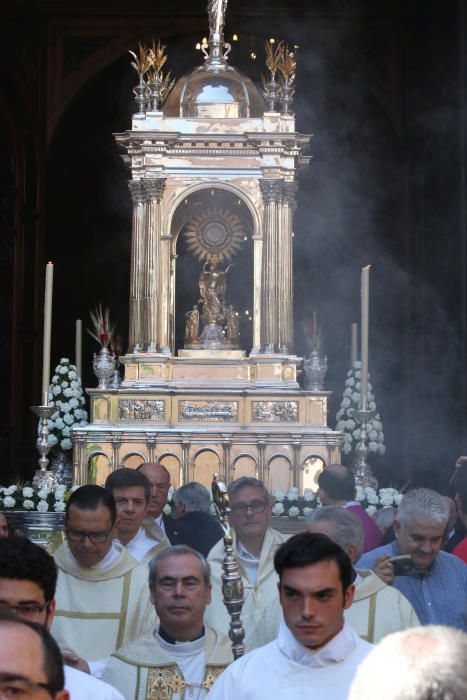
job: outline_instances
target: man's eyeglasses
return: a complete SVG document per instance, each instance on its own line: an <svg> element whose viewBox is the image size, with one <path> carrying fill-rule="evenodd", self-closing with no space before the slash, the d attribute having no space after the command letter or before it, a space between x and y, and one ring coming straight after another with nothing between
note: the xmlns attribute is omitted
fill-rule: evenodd
<svg viewBox="0 0 467 700"><path fill-rule="evenodd" d="M30 603L26 604L21 603L15 604L10 604L4 601L0 601L0 604L5 606L15 613L19 616L26 619L33 619L43 612L48 610L51 601L47 601L44 605Z"/></svg>
<svg viewBox="0 0 467 700"><path fill-rule="evenodd" d="M90 532L78 530L67 528L66 531L67 538L72 541L76 541L78 542L82 541L86 538L89 538L90 541L94 543L101 543L105 542L108 536L113 528L106 531Z"/></svg>
<svg viewBox="0 0 467 700"><path fill-rule="evenodd" d="M249 503L243 502L239 502L231 506L231 511L235 514L245 514L249 510L254 513L260 513L264 511L267 505L265 501L259 500L254 500Z"/></svg>
<svg viewBox="0 0 467 700"><path fill-rule="evenodd" d="M0 698L3 700L10 700L13 698L24 699L36 697L39 690L45 690L53 699L60 690L46 683L37 683L27 678L6 673L0 673Z"/></svg>

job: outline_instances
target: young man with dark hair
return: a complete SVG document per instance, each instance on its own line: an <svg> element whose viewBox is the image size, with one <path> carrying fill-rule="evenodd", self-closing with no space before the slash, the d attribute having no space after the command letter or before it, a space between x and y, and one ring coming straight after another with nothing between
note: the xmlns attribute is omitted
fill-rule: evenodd
<svg viewBox="0 0 467 700"><path fill-rule="evenodd" d="M23 537L13 536L0 543L0 605L28 623L36 623L46 630L50 628L55 612L55 591L57 576L57 570L53 558L42 548ZM65 665L65 686L74 700L122 700L122 696L117 690L87 674Z"/></svg>
<svg viewBox="0 0 467 700"><path fill-rule="evenodd" d="M240 697L244 700L261 700L279 693L282 700L310 697L314 700L346 700L353 677L360 662L373 647L362 639L344 622L344 612L352 603L354 593L352 564L346 553L326 536L321 534L301 533L292 537L278 549L274 558L274 565L279 577L279 595L285 622L281 625L277 639L234 662L222 675L210 693L209 700L231 700Z"/></svg>
<svg viewBox="0 0 467 700"><path fill-rule="evenodd" d="M361 520L364 531L364 552L370 551L381 544L383 534L376 524L359 503L355 499L356 488L354 476L351 470L343 465L337 464L327 466L319 475L318 478L318 495L323 506L339 506L354 513Z"/></svg>
<svg viewBox="0 0 467 700"><path fill-rule="evenodd" d="M140 472L133 469L119 468L109 475L105 483L105 487L115 498L117 513L117 524L116 528L118 540L123 544L129 554L138 561L146 562L159 551L170 544L164 533L152 518L147 517L150 498L151 485L147 478Z"/></svg>
<svg viewBox="0 0 467 700"><path fill-rule="evenodd" d="M57 607L52 631L59 644L75 654L66 656L67 662L74 663L83 670L89 670L98 677L110 654L121 645L130 641L152 628L155 623L154 611L149 598L147 586L147 568L132 558L115 538L116 505L113 496L101 486L88 485L81 487L73 493L67 505L65 524L66 542L55 552L54 557L59 570L57 589ZM87 660L89 667L81 662Z"/></svg>

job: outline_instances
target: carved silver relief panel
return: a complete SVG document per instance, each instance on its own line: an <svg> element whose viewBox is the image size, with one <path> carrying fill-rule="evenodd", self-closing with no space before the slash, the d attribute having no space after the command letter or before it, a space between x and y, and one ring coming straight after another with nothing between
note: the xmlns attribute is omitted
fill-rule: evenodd
<svg viewBox="0 0 467 700"><path fill-rule="evenodd" d="M130 399L120 399L118 403L118 420L124 422L130 422L153 421L160 420L165 418L165 401L158 399L139 399L134 398Z"/></svg>
<svg viewBox="0 0 467 700"><path fill-rule="evenodd" d="M239 404L238 401L216 401L212 400L200 401L190 401L184 400L179 402L178 407L178 420L181 422L234 422L238 421Z"/></svg>
<svg viewBox="0 0 467 700"><path fill-rule="evenodd" d="M253 421L258 422L277 423L281 422L288 423L294 423L299 421L299 401L252 401L252 417Z"/></svg>

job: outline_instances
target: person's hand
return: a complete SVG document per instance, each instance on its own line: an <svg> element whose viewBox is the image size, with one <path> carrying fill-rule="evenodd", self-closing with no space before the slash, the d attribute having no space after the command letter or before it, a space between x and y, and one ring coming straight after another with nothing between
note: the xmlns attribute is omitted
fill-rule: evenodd
<svg viewBox="0 0 467 700"><path fill-rule="evenodd" d="M90 674L90 669L88 664L86 660L80 657L70 650L65 649L61 650L64 663L76 669L85 673Z"/></svg>
<svg viewBox="0 0 467 700"><path fill-rule="evenodd" d="M374 572L384 583L388 585L392 585L394 578L394 569L392 564L389 559L389 555L383 555L377 559L373 567Z"/></svg>

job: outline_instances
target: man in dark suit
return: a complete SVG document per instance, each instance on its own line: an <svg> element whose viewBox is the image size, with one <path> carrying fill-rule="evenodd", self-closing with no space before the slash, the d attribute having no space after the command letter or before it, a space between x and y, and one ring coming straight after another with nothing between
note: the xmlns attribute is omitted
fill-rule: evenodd
<svg viewBox="0 0 467 700"><path fill-rule="evenodd" d="M187 545L206 556L210 550L222 537L224 533L220 524L211 514L211 500L209 490L201 484L196 482L192 482L179 487L175 493L174 500L176 507L176 516L172 544L182 544Z"/></svg>
<svg viewBox="0 0 467 700"><path fill-rule="evenodd" d="M163 512L164 508L167 503L168 495L170 487L170 474L166 468L159 462L147 462L138 467L138 471L142 473L149 481L151 485L150 499L148 511L148 516L152 517L166 535L171 544L177 544L173 540L173 533L175 520L170 516Z"/></svg>

